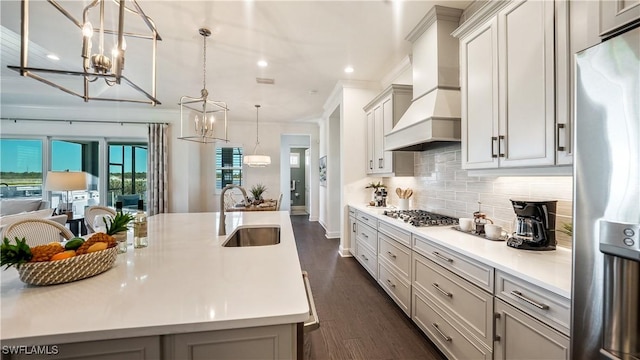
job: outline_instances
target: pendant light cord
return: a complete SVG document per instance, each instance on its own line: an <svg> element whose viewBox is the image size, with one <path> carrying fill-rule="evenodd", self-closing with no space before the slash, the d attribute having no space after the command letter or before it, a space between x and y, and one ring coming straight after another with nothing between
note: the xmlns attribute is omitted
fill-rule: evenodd
<svg viewBox="0 0 640 360"><path fill-rule="evenodd" d="M259 144L259 137L258 120L258 116L260 105L255 105L256 109L256 146L254 150L254 154L257 150L257 148Z"/></svg>
<svg viewBox="0 0 640 360"><path fill-rule="evenodd" d="M203 89L206 90L206 55L207 51L206 42L207 35L204 35L203 33L203 50L204 48L203 55Z"/></svg>

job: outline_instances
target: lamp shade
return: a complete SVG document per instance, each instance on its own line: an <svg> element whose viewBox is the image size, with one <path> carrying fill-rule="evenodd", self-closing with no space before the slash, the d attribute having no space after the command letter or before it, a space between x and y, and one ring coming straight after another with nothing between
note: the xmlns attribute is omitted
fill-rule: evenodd
<svg viewBox="0 0 640 360"><path fill-rule="evenodd" d="M250 167L265 167L270 164L271 164L271 157L267 155L245 155L243 160L244 161L242 162Z"/></svg>
<svg viewBox="0 0 640 360"><path fill-rule="evenodd" d="M45 190L52 191L61 191L84 190L87 188L86 173L84 172L56 171L48 171L45 186Z"/></svg>

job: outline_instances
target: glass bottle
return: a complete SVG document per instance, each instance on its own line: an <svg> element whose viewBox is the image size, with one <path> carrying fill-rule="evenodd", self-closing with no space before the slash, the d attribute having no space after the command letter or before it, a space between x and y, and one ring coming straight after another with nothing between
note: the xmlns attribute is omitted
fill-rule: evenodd
<svg viewBox="0 0 640 360"><path fill-rule="evenodd" d="M143 201L141 198L138 202L137 207L138 209L135 215L134 222L134 248L143 248L148 246L147 233L147 217L144 211L144 206Z"/></svg>

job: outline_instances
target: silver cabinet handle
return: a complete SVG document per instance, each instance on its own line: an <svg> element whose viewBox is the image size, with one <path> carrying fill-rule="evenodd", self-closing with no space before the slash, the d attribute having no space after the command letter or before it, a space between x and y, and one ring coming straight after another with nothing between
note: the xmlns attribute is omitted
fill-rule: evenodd
<svg viewBox="0 0 640 360"><path fill-rule="evenodd" d="M498 147L498 151L499 157L506 157L506 151L501 151L501 149L504 150L506 150L505 141L505 136L501 135L497 138L499 139Z"/></svg>
<svg viewBox="0 0 640 360"><path fill-rule="evenodd" d="M366 238L368 238L368 235L363 232L360 234L362 235Z"/></svg>
<svg viewBox="0 0 640 360"><path fill-rule="evenodd" d="M453 259L448 258L440 254L439 252L435 251L431 253L438 258L447 262L452 263L453 261Z"/></svg>
<svg viewBox="0 0 640 360"><path fill-rule="evenodd" d="M491 137L491 157L493 158L497 158L498 156L496 152L494 150L496 146L498 138L496 137Z"/></svg>
<svg viewBox="0 0 640 360"><path fill-rule="evenodd" d="M352 232L354 232L355 234L356 230L356 223L354 222L352 226Z"/></svg>
<svg viewBox="0 0 640 360"><path fill-rule="evenodd" d="M396 286L390 279L388 279L386 280L389 285L393 288L397 287Z"/></svg>
<svg viewBox="0 0 640 360"><path fill-rule="evenodd" d="M362 219L366 221L370 221L369 220L367 217L361 216Z"/></svg>
<svg viewBox="0 0 640 360"><path fill-rule="evenodd" d="M432 286L435 288L444 295L451 298L453 295L453 294L446 291L441 288L440 287L437 283L432 283Z"/></svg>
<svg viewBox="0 0 640 360"><path fill-rule="evenodd" d="M514 290L510 292L512 293L511 294L517 298L522 300L542 310L548 310L549 306L548 305L539 303L525 296L519 291Z"/></svg>
<svg viewBox="0 0 640 360"><path fill-rule="evenodd" d="M369 160L369 167L372 171L373 167L373 160Z"/></svg>
<svg viewBox="0 0 640 360"><path fill-rule="evenodd" d="M360 255L367 261L369 260L364 254Z"/></svg>
<svg viewBox="0 0 640 360"><path fill-rule="evenodd" d="M560 130L565 128L565 124L559 124L561 123L557 124L556 135L556 140L558 145L557 147L557 151L564 151L567 149L563 146L560 146Z"/></svg>
<svg viewBox="0 0 640 360"><path fill-rule="evenodd" d="M387 251L387 254L393 258L395 259L397 256L391 252L389 251Z"/></svg>
<svg viewBox="0 0 640 360"><path fill-rule="evenodd" d="M380 169L384 167L383 164L383 160L384 160L383 158L379 158L379 167Z"/></svg>
<svg viewBox="0 0 640 360"><path fill-rule="evenodd" d="M495 313L494 316L495 320L496 318L496 323L495 328L497 333L497 331L498 327L497 322L501 318L501 314L499 313ZM496 333L495 336L494 337L494 341L499 342L501 340L501 336Z"/></svg>
<svg viewBox="0 0 640 360"><path fill-rule="evenodd" d="M443 333L439 328L439 327L437 323L432 323L432 326L439 334L445 341L449 342L453 339L452 338Z"/></svg>

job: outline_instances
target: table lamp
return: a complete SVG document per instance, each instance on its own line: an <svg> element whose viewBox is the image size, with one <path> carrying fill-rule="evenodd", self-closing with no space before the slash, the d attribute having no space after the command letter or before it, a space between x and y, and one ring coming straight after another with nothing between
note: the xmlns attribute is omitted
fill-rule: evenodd
<svg viewBox="0 0 640 360"><path fill-rule="evenodd" d="M50 191L66 191L66 198L63 206L59 206L59 212L67 214L68 219L73 219L73 199L71 199L69 193L74 190L86 190L87 186L86 176L85 172L71 172L68 170L64 171L48 171L45 186L45 190Z"/></svg>

